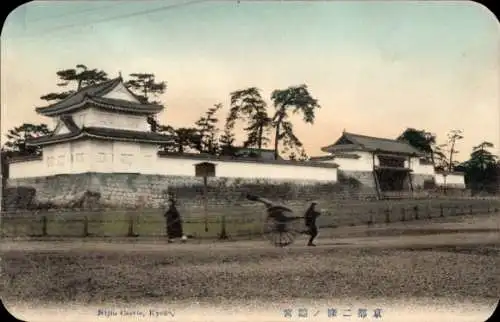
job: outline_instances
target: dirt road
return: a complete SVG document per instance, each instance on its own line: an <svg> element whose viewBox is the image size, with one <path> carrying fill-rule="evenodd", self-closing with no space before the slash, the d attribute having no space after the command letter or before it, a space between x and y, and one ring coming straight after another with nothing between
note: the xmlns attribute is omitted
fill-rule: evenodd
<svg viewBox="0 0 500 322"><path fill-rule="evenodd" d="M1 296L7 303L36 305L61 303L94 308L88 315L80 315L80 321L99 319L97 308L137 307L147 305L158 308L166 304L178 307L190 303L197 303L191 314L184 310L181 321L200 321L200 311L204 321L223 321L200 307L204 305L230 307L253 306L253 312L238 315L223 313L233 321L251 321L255 314L266 314L265 321L286 321L280 313L285 305L296 309L298 305L320 305L322 316L314 320L325 319L327 306L347 306L349 301L352 305L383 306L385 311L384 321L400 321L402 317L394 312L409 312L408 304L425 300L430 302L415 309L425 311L434 305L462 303L462 310L467 307L476 309L476 313L459 312L451 321L478 321L479 310L483 321L500 295L499 278L497 269L500 251L499 232L495 231L496 217L474 223L452 225L448 223L431 224L432 229L454 229L460 233L418 235L401 233L396 236L367 236L366 230L362 235L357 227L336 231L323 231L317 247L304 247L305 239L301 238L291 247L277 248L264 241L212 242L189 242L185 244L167 244L163 241L145 240L134 242L123 240L112 243L94 240L55 241L39 242L3 240L0 249L4 279L0 285ZM425 225L416 223L410 227L391 227L390 231L429 230ZM433 320L447 321L442 310ZM406 303L396 307L398 300ZM403 320L413 320L410 315Z"/></svg>

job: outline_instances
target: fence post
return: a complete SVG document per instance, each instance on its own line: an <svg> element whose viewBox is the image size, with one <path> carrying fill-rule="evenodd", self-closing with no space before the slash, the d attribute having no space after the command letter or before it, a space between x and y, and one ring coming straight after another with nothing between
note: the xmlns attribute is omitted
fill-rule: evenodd
<svg viewBox="0 0 500 322"><path fill-rule="evenodd" d="M128 230L127 237L137 237L137 236L134 232L134 216L129 211L128 218Z"/></svg>
<svg viewBox="0 0 500 322"><path fill-rule="evenodd" d="M473 207L471 203L469 206L469 214L472 215L473 213Z"/></svg>
<svg viewBox="0 0 500 322"><path fill-rule="evenodd" d="M444 209L442 204L440 204L440 217L444 217Z"/></svg>
<svg viewBox="0 0 500 322"><path fill-rule="evenodd" d="M373 220L373 209L370 209L369 212L369 219L367 223L368 227L369 226L373 225L374 221Z"/></svg>
<svg viewBox="0 0 500 322"><path fill-rule="evenodd" d="M87 213L84 217L84 222L83 233L83 237L85 237L89 236L88 225L88 218Z"/></svg>
<svg viewBox="0 0 500 322"><path fill-rule="evenodd" d="M47 236L47 217L45 213L42 217L42 236Z"/></svg>
<svg viewBox="0 0 500 322"><path fill-rule="evenodd" d="M402 208L401 209L401 221L406 221L406 208L404 207Z"/></svg>
<svg viewBox="0 0 500 322"><path fill-rule="evenodd" d="M419 209L418 205L416 205L414 206L415 218L417 220L419 220Z"/></svg>
<svg viewBox="0 0 500 322"><path fill-rule="evenodd" d="M390 223L390 213L391 211L389 207L388 206L385 210L385 221L386 223Z"/></svg>
<svg viewBox="0 0 500 322"><path fill-rule="evenodd" d="M219 235L219 239L221 240L225 240L228 239L227 233L226 230L226 218L224 214L221 219L221 230Z"/></svg>

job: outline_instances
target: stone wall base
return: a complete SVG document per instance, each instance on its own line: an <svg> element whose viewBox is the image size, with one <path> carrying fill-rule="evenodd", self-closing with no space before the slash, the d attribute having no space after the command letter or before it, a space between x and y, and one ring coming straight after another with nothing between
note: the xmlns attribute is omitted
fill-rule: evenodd
<svg viewBox="0 0 500 322"><path fill-rule="evenodd" d="M168 193L174 193L182 206L201 206L203 202L203 179L191 176L171 176L149 175L126 173L85 173L81 174L61 175L44 177L17 179L8 179L8 187L30 187L36 190L34 203L50 203L59 207L75 203L75 199L81 198L82 193L89 191L100 195L99 202L101 206L117 208L140 207L156 208L165 206ZM250 179L216 177L208 179L208 201L210 206L220 206L249 204L245 194L250 193L259 195L277 202L284 202L288 204L303 203L314 200L330 202L340 199L366 198L366 195L371 195L373 189L367 188L362 184L355 185L356 180L341 180L336 183L332 183L317 181L301 180ZM362 182L369 181L364 173L354 175Z"/></svg>
<svg viewBox="0 0 500 322"><path fill-rule="evenodd" d="M433 187L426 187L427 183L433 185L434 181L434 176L432 175L416 174L412 174L411 177L412 177L412 181L413 189L417 191L419 190L423 190L425 188L429 189Z"/></svg>
<svg viewBox="0 0 500 322"><path fill-rule="evenodd" d="M100 206L112 208L133 208L137 207L162 208L166 205L167 193L174 193L177 197L180 206L199 207L203 206L203 179L191 176L170 176L148 175L129 173L81 173L83 174L59 175L44 177L17 179L8 179L7 184L10 191L20 186L36 193L22 194L17 193L14 198L4 198L6 202L13 203L5 208L25 208L29 203L39 204L48 203L58 207L70 207L69 205L82 204L81 199L90 193L100 196L96 199ZM357 200L376 199L377 195L372 171L344 171L338 170L338 182L334 183L306 180L251 179L215 177L208 180L208 203L210 207L221 207L235 205L246 205L253 204L246 199L246 193L256 194L274 201L285 203L290 206L299 205L303 206L308 202L315 200L326 206L340 200ZM424 182L433 180L433 175L418 175L412 174L412 181L415 195L424 189ZM24 195L32 201L19 200L19 196Z"/></svg>
<svg viewBox="0 0 500 322"><path fill-rule="evenodd" d="M339 196L341 198L346 197L350 199L373 199L377 197L376 188L374 179L373 172L369 171L346 171L338 170L338 182L345 192L343 195Z"/></svg>

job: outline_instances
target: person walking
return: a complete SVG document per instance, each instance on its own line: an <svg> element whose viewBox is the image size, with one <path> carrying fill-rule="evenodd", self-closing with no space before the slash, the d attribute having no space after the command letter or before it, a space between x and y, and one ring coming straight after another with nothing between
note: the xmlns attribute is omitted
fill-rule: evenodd
<svg viewBox="0 0 500 322"><path fill-rule="evenodd" d="M173 243L174 239L180 238L183 242L185 239L183 232L182 221L181 216L176 206L176 201L173 195L169 195L168 202L169 206L167 210L164 215L166 218L166 230L169 243Z"/></svg>
<svg viewBox="0 0 500 322"><path fill-rule="evenodd" d="M305 214L305 224L308 229L307 233L311 236L310 237L307 246L316 246L313 242L316 237L317 237L318 233L318 229L316 224L316 220L320 215L320 211L319 213L316 209L317 202L312 202Z"/></svg>

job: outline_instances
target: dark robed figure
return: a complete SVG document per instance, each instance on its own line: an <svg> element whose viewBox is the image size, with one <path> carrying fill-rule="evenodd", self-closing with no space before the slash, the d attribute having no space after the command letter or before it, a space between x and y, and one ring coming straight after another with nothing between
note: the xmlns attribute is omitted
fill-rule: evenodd
<svg viewBox="0 0 500 322"><path fill-rule="evenodd" d="M176 238L182 238L183 236L182 220L179 212L176 207L176 200L172 197L168 198L169 207L165 213L166 221L166 229L169 242Z"/></svg>
<svg viewBox="0 0 500 322"><path fill-rule="evenodd" d="M316 223L316 219L320 216L320 212L317 211L315 207L316 207L316 202L312 202L305 214L305 224L308 229L308 233L310 236L310 238L308 242L308 246L316 246L313 242L316 237L317 237L318 233L318 229Z"/></svg>

